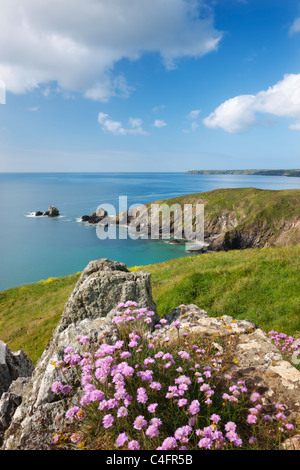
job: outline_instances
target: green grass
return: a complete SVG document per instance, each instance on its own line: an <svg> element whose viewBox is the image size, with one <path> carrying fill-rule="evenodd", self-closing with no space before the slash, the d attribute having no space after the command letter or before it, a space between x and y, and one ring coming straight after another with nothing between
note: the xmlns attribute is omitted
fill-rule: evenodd
<svg viewBox="0 0 300 470"><path fill-rule="evenodd" d="M266 332L273 330L291 335L295 337L300 337L300 292L299 283L300 261L300 246L295 246L245 250L213 253L176 259L155 265L131 268L135 270L140 269L151 273L153 297L158 307L158 312L162 316L180 304L194 303L207 311L210 316L230 315L236 319L246 319L254 322ZM72 275L6 290L0 293L0 338L13 350L22 349L35 363L41 355L55 328L59 321L66 302L74 287L79 276L79 273Z"/></svg>
<svg viewBox="0 0 300 470"><path fill-rule="evenodd" d="M284 190L264 190L251 187L246 188L228 188L182 196L157 202L166 203L171 206L173 204L181 204L179 205L202 203L205 205L205 220L209 221L224 211L227 213L232 213L243 225L255 222L260 222L271 223L281 220L289 220L299 216L300 210L300 189Z"/></svg>
<svg viewBox="0 0 300 470"><path fill-rule="evenodd" d="M10 349L14 351L22 349L34 363L38 360L45 348L47 343L51 337L52 332L59 322L64 306L73 290L80 273L74 275L57 278L51 278L47 280L11 289L6 290L0 293L0 339L9 345Z"/></svg>
<svg viewBox="0 0 300 470"><path fill-rule="evenodd" d="M158 306L159 315L164 315L177 305L193 303L206 310L210 316L230 315L237 319L246 319L254 322L267 332L272 329L292 335L300 336L300 292L299 283L300 261L300 246L292 246L238 251L220 252L184 258L142 268L152 275L153 296Z"/></svg>

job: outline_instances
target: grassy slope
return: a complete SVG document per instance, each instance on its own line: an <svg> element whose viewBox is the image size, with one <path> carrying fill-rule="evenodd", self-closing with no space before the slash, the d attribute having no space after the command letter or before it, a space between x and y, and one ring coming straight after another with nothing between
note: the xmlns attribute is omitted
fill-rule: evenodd
<svg viewBox="0 0 300 470"><path fill-rule="evenodd" d="M161 201L169 205L176 204L195 204L199 202L205 204L205 219L209 219L215 217L222 212L232 212L235 217L242 222L263 222L270 223L280 220L290 220L300 215L300 189L288 190L265 190L249 187L251 188L235 188L219 189L212 191L187 195Z"/></svg>
<svg viewBox="0 0 300 470"><path fill-rule="evenodd" d="M299 290L300 254L300 246L222 252L183 258L140 268L152 274L153 296L161 316L180 304L195 303L206 310L212 316L230 315L236 318L252 320L266 331L273 329L300 337L300 317L299 313L300 294ZM0 338L13 350L22 349L35 362L39 358L59 320L65 304L74 287L80 273L4 291L0 295Z"/></svg>
<svg viewBox="0 0 300 470"><path fill-rule="evenodd" d="M50 338L53 330L59 322L64 306L73 290L80 273L59 278L51 278L48 280L11 289L8 289L0 293L0 339L9 345L10 349L14 351L21 349L35 362L41 355L44 350L46 345Z"/></svg>

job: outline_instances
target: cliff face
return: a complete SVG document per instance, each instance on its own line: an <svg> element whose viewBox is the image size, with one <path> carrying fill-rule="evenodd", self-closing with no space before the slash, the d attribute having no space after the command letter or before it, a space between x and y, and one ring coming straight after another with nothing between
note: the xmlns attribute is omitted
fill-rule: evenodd
<svg viewBox="0 0 300 470"><path fill-rule="evenodd" d="M133 273L129 272L124 264L101 259L90 263L83 272L65 307L61 320L35 369L22 397L22 402L17 408L5 433L2 450L48 450L55 449L52 439L52 434L59 431L67 422L56 423L55 417L58 412L64 415L65 410L77 403L81 392L80 383L75 373L72 384L73 390L70 396L60 397L51 390L52 383L61 377L57 368L53 366L62 359L65 348L73 346L76 352L78 345L78 335L88 335L91 339L91 347L98 348L101 343L113 344L119 339L116 325L111 321L116 316L118 303L130 300L136 301L139 307L151 309L154 314L150 328L155 336L154 327L159 320L151 292L150 275L141 271ZM195 305L187 305L184 309L180 306L171 311L165 318L170 344L176 339L178 332L171 325L180 317L182 331L189 331L199 338L204 337L209 338L212 342L220 338L226 338L232 345L232 356L227 358L227 371L236 380L244 380L249 390L255 390L262 395L262 402L267 408L270 403L281 403L287 406L292 417L298 419L300 415L300 372L288 362L284 360L280 352L271 342L257 325L245 320L235 320L231 317L212 318L203 310Z"/></svg>
<svg viewBox="0 0 300 470"><path fill-rule="evenodd" d="M300 190L289 190L279 191L261 190L254 188L239 188L237 189L223 189L154 202L154 204L172 208L179 205L182 209L186 203L192 205L194 211L190 217L179 217L170 212L170 230L171 238L175 233L179 223L182 224L183 241L191 240L184 232L184 228L190 223L195 231L195 208L197 204L204 204L204 240L207 245L207 249L213 251L239 249L255 247L280 246L296 245L300 243ZM130 216L128 211L118 215L115 220L117 224L138 224L139 231L150 237L153 229L163 238L161 220L151 224L151 204L147 204L137 211L136 217Z"/></svg>

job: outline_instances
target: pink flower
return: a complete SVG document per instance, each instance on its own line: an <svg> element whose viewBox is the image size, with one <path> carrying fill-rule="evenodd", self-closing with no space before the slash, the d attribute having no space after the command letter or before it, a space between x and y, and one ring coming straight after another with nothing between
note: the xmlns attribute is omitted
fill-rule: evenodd
<svg viewBox="0 0 300 470"><path fill-rule="evenodd" d="M59 381L55 381L55 383L54 381L51 387L51 390L55 393L57 393L61 391L61 387L64 385Z"/></svg>
<svg viewBox="0 0 300 470"><path fill-rule="evenodd" d="M187 405L188 401L187 399L179 399L177 404L179 408L180 407L183 407Z"/></svg>
<svg viewBox="0 0 300 470"><path fill-rule="evenodd" d="M76 432L72 434L70 438L72 443L76 444L77 443L80 441L81 437L80 433Z"/></svg>
<svg viewBox="0 0 300 470"><path fill-rule="evenodd" d="M112 426L112 425L114 421L114 417L110 414L108 414L104 416L102 420L103 427L106 429Z"/></svg>
<svg viewBox="0 0 300 470"><path fill-rule="evenodd" d="M144 418L144 416L140 415L135 419L133 424L135 429L140 430L144 427L148 426L147 425L147 421Z"/></svg>
<svg viewBox="0 0 300 470"><path fill-rule="evenodd" d="M250 424L255 424L257 420L257 416L250 414L247 417L247 422Z"/></svg>
<svg viewBox="0 0 300 470"><path fill-rule="evenodd" d="M142 387L141 387L137 389L137 401L140 403L146 403L148 399L148 396L145 389Z"/></svg>
<svg viewBox="0 0 300 470"><path fill-rule="evenodd" d="M189 408L189 410L190 414L194 415L198 413L200 409L200 404L198 400L193 400L190 405Z"/></svg>
<svg viewBox="0 0 300 470"><path fill-rule="evenodd" d="M236 424L234 422L230 421L225 425L225 430L228 431L235 431L236 429Z"/></svg>
<svg viewBox="0 0 300 470"><path fill-rule="evenodd" d="M156 407L159 405L156 403L152 403L154 404L150 404L147 409L149 409L147 410L151 413L155 413Z"/></svg>
<svg viewBox="0 0 300 470"><path fill-rule="evenodd" d="M124 432L120 434L119 435L117 438L115 443L117 447L122 447L128 439L128 437L126 433Z"/></svg>
<svg viewBox="0 0 300 470"><path fill-rule="evenodd" d="M117 416L118 417L124 417L128 415L128 411L126 407L121 407L118 409Z"/></svg>
<svg viewBox="0 0 300 470"><path fill-rule="evenodd" d="M150 387L151 388L155 390L160 390L162 386L161 385L159 382L151 382Z"/></svg>
<svg viewBox="0 0 300 470"><path fill-rule="evenodd" d="M163 442L161 448L162 450L166 450L175 449L173 448L177 447L177 442L175 438L173 437L167 437Z"/></svg>
<svg viewBox="0 0 300 470"><path fill-rule="evenodd" d="M221 419L221 417L220 416L216 414L212 414L210 418L213 422L215 424L217 424Z"/></svg>
<svg viewBox="0 0 300 470"><path fill-rule="evenodd" d="M152 438L153 437L158 437L159 435L159 431L157 426L153 424L151 425L147 428L147 429L145 433L146 435Z"/></svg>
<svg viewBox="0 0 300 470"><path fill-rule="evenodd" d="M139 443L138 445L138 441L134 440L132 440L128 442L128 449L133 450L139 450L140 448Z"/></svg>
<svg viewBox="0 0 300 470"><path fill-rule="evenodd" d="M255 392L253 392L250 397L250 401L254 402L259 400L261 397L261 395L259 393Z"/></svg>

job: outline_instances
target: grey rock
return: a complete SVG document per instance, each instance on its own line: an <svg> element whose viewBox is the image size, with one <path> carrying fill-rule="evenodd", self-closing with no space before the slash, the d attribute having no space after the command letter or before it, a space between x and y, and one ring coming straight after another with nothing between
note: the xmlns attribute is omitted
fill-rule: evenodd
<svg viewBox="0 0 300 470"><path fill-rule="evenodd" d="M9 389L11 383L19 377L30 377L34 369L34 366L32 362L26 355L22 350L16 352L12 352L6 343L0 341L0 396Z"/></svg>
<svg viewBox="0 0 300 470"><path fill-rule="evenodd" d="M4 433L9 426L11 422L13 416L16 410L21 403L24 392L29 381L31 377L19 377L12 382L7 392L3 393L0 400L0 446L2 445Z"/></svg>

